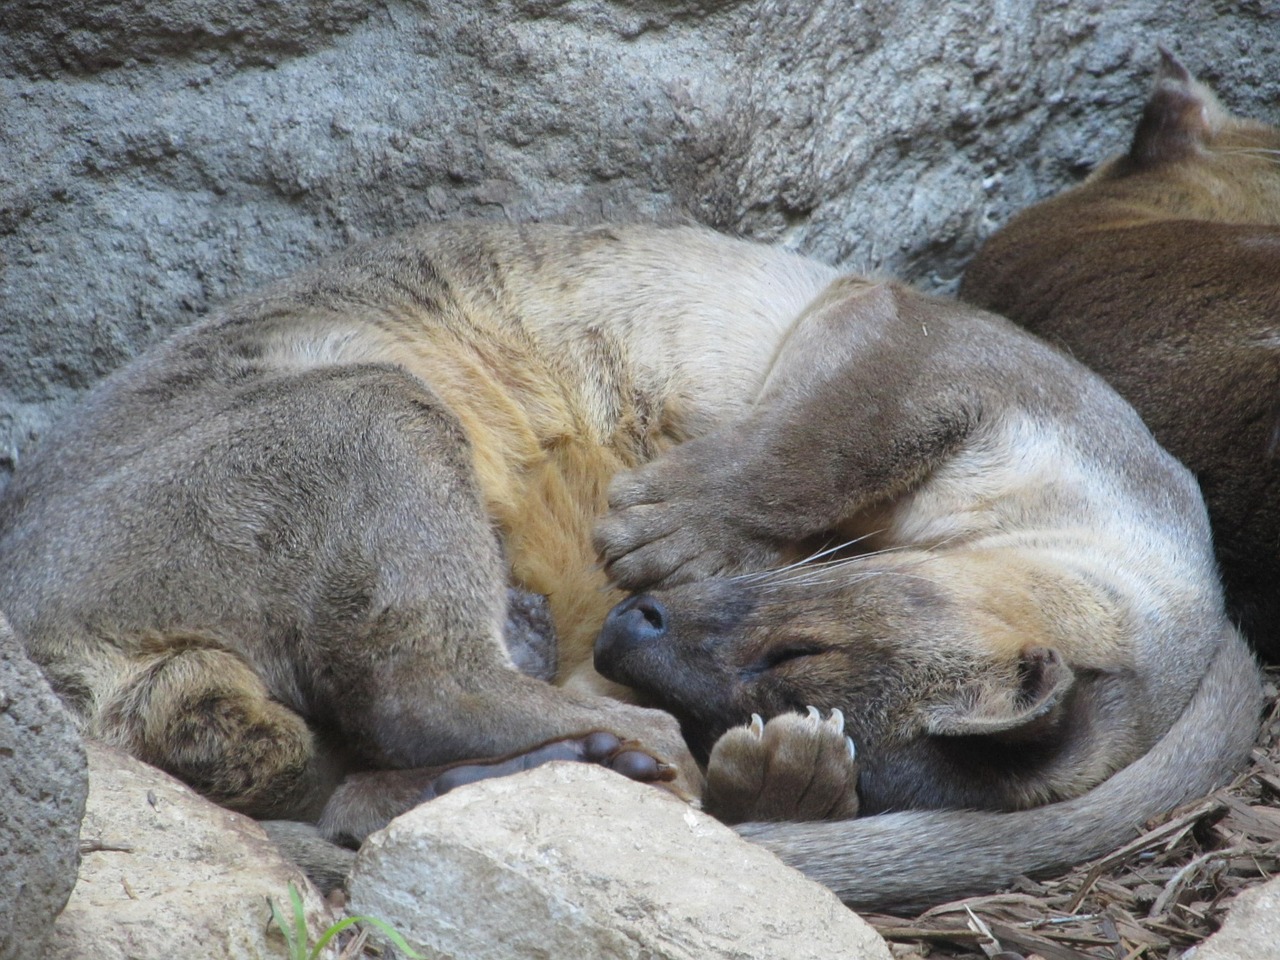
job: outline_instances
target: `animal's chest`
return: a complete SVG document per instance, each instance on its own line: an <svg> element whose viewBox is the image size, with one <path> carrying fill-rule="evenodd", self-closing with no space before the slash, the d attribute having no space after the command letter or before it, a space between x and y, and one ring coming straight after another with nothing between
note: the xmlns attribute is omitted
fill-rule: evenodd
<svg viewBox="0 0 1280 960"><path fill-rule="evenodd" d="M491 335L461 336L436 330L415 343L413 366L456 415L467 437L475 475L486 510L500 533L513 584L548 597L559 637L562 675L585 660L606 613L620 597L602 575L590 540L594 523L606 508L609 483L617 472L646 462L682 438L677 401L641 384L619 355L591 339L558 356L538 343Z"/></svg>

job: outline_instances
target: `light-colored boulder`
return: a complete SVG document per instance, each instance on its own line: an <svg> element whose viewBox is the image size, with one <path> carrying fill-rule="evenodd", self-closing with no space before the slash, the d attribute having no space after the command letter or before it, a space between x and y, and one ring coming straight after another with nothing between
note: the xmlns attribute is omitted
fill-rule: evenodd
<svg viewBox="0 0 1280 960"><path fill-rule="evenodd" d="M176 958L251 960L288 957L285 940L270 921L269 897L291 916L288 886L292 882L304 896L305 914L313 941L335 918L298 869L285 861L254 821L209 803L177 780L110 747L87 742L91 786L82 832L83 857L75 888L51 935L45 960L172 960Z"/></svg>
<svg viewBox="0 0 1280 960"><path fill-rule="evenodd" d="M88 786L85 753L73 722L35 664L27 658L4 617L0 613L0 960L33 960L39 958L48 932L71 892L79 860L78 839Z"/></svg>
<svg viewBox="0 0 1280 960"><path fill-rule="evenodd" d="M428 957L509 958L700 960L785 957L789 960L889 960L885 941L830 893L724 826L662 791L590 765L553 763L525 773L459 788L400 817L364 843L350 881L350 910L384 918Z"/></svg>
<svg viewBox="0 0 1280 960"><path fill-rule="evenodd" d="M1125 145L1148 88L1159 42L1169 45L1237 111L1280 121L1280 4L1189 4L1182 0L903 0L848 4L826 0L480 0L448 3L201 0L96 0L92 3L10 0L0 5L0 433L0 472L75 394L159 335L216 303L359 238L446 217L610 219L679 215L747 236L776 241L850 267L888 270L948 290L977 243L1014 210L1059 189L1101 156Z"/></svg>
<svg viewBox="0 0 1280 960"><path fill-rule="evenodd" d="M1188 960L1280 960L1280 877L1242 892L1231 904L1226 921L1220 930L1201 944L1195 952L1186 954Z"/></svg>

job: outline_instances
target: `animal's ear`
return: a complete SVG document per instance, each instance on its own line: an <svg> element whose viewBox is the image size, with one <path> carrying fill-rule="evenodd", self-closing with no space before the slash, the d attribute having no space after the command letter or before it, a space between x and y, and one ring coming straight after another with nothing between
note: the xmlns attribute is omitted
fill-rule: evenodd
<svg viewBox="0 0 1280 960"><path fill-rule="evenodd" d="M1226 113L1208 88L1197 82L1187 69L1172 53L1161 46L1161 64L1157 72L1155 86L1147 102L1128 155L1131 164L1140 169L1193 156L1221 125Z"/></svg>
<svg viewBox="0 0 1280 960"><path fill-rule="evenodd" d="M1075 681L1074 673L1055 649L1029 646L1021 653L1014 677L982 679L923 708L926 732L939 736L986 736L1005 742L1023 742L1045 738L1057 727L1063 713L1067 696Z"/></svg>
<svg viewBox="0 0 1280 960"><path fill-rule="evenodd" d="M849 363L862 355L864 331L875 329L891 321L898 314L899 304L891 285L846 276L836 279L813 301L789 331L778 351L777 358L758 394L760 405L811 396L812 384L843 375Z"/></svg>

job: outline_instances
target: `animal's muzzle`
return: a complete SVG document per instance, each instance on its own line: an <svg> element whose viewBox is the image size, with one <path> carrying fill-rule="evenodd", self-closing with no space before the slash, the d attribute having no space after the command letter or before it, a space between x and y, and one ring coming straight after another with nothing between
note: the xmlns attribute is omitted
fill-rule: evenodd
<svg viewBox="0 0 1280 960"><path fill-rule="evenodd" d="M670 617L663 603L648 594L640 594L620 602L608 614L594 647L594 663L596 670L606 677L619 682L626 682L626 661L664 639L667 634Z"/></svg>

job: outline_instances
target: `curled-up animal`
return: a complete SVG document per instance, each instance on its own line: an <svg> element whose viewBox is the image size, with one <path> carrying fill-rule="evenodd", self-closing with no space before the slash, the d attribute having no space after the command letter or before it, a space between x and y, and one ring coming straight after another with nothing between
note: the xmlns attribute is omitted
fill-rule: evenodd
<svg viewBox="0 0 1280 960"><path fill-rule="evenodd" d="M1224 612L1203 504L1191 475L1157 445L1132 409L1088 370L995 315L697 228L440 225L358 247L212 314L103 380L21 464L0 505L0 607L89 732L175 774L217 801L258 817L317 820L329 835L359 839L403 808L472 778L567 755L693 795L709 756L710 803L741 830L857 904L904 905L979 889L1084 858L1131 834L1143 820L1219 784L1246 755L1257 722L1257 669Z"/></svg>

